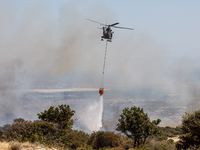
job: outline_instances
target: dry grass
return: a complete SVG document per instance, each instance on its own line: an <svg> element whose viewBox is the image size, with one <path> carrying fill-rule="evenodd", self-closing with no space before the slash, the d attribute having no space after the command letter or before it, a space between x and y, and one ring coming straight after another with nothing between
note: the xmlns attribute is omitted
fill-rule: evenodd
<svg viewBox="0 0 200 150"><path fill-rule="evenodd" d="M9 143L5 142L0 142L0 150L11 150L11 145L10 147Z"/></svg>
<svg viewBox="0 0 200 150"><path fill-rule="evenodd" d="M54 148L47 148L43 145L35 143L36 144L32 144L27 142L27 143L11 142L10 143L6 142L0 142L0 150L58 150Z"/></svg>

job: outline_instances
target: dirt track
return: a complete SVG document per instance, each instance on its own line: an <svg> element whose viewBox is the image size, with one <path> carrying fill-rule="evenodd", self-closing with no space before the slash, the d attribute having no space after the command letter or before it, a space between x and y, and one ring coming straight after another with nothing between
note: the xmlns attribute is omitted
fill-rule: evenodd
<svg viewBox="0 0 200 150"><path fill-rule="evenodd" d="M180 140L179 137L179 136L175 137L171 137L167 138L167 140L171 139L175 141L173 142L178 142Z"/></svg>

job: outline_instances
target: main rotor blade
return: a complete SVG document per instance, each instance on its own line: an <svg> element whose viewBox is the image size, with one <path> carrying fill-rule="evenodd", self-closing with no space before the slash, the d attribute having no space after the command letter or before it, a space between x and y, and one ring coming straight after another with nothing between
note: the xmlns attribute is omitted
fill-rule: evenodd
<svg viewBox="0 0 200 150"><path fill-rule="evenodd" d="M135 30L133 28L129 28L116 26L112 26L115 28L126 29L131 30Z"/></svg>
<svg viewBox="0 0 200 150"><path fill-rule="evenodd" d="M117 23L119 22L115 23L107 26L114 26L120 23Z"/></svg>
<svg viewBox="0 0 200 150"><path fill-rule="evenodd" d="M87 20L92 22L97 23L101 25L107 25L102 23L89 19L85 18Z"/></svg>

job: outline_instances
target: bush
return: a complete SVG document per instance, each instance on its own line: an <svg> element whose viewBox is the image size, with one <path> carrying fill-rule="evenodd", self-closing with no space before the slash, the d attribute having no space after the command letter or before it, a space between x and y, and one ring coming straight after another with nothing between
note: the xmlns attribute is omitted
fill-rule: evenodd
<svg viewBox="0 0 200 150"><path fill-rule="evenodd" d="M95 149L97 149L107 147L112 147L110 148L114 147L121 146L123 142L123 139L121 135L120 134L116 134L113 132L97 131L92 133L88 142L88 145L90 145Z"/></svg>
<svg viewBox="0 0 200 150"><path fill-rule="evenodd" d="M32 143L37 142L38 142L48 145L54 145L55 143L55 139L58 132L58 130L54 124L48 122L42 121L35 121L31 124L31 128L29 134L27 134L26 139L26 141L28 141Z"/></svg>
<svg viewBox="0 0 200 150"><path fill-rule="evenodd" d="M26 136L30 134L31 126L32 122L30 121L24 121L22 122L13 122L13 123L9 131L10 132L7 132L9 137L11 138L9 139L16 140L22 142L26 141Z"/></svg>
<svg viewBox="0 0 200 150"><path fill-rule="evenodd" d="M167 140L167 136L162 136L164 135L156 137L156 141L160 141Z"/></svg>
<svg viewBox="0 0 200 150"><path fill-rule="evenodd" d="M174 140L172 139L170 139L166 141L168 142L166 143L170 144L174 144Z"/></svg>
<svg viewBox="0 0 200 150"><path fill-rule="evenodd" d="M68 129L70 130L63 130L59 129L53 124L48 122L42 121L35 121L33 122L29 121L25 121L19 122L21 121L16 121L11 125L6 125L5 130L3 131L4 139L7 141L13 141L15 140L21 142L28 142L33 143L38 142L45 145L49 146L53 146L60 147L65 149L68 148L73 149L77 149L78 147L82 147L82 149L86 148L87 149L88 148L87 143L89 139L89 135L86 133L82 131L74 130ZM12 147L17 147L16 143L12 143Z"/></svg>
<svg viewBox="0 0 200 150"><path fill-rule="evenodd" d="M7 141L11 141L16 140L20 142L26 142L28 141L33 143L34 142L39 142L44 143L48 145L54 143L55 136L57 131L57 129L55 125L47 122L41 121L37 121L33 122L29 121L14 121L11 126L8 126L7 124L6 128L2 128L4 129L3 134L5 140Z"/></svg>
<svg viewBox="0 0 200 150"><path fill-rule="evenodd" d="M175 128L167 126L165 127L159 127L161 131L162 129L162 136L169 137L173 137L179 135L181 135L182 134L181 129L182 128L178 126Z"/></svg>
<svg viewBox="0 0 200 150"><path fill-rule="evenodd" d="M58 146L61 147L65 148L65 149L67 148L76 149L80 147L85 148L87 147L87 143L89 139L89 135L86 133L82 131L74 130L62 130L64 131L60 131L59 136L58 134L59 140L57 142Z"/></svg>
<svg viewBox="0 0 200 150"><path fill-rule="evenodd" d="M27 121L23 121L25 122L13 122L13 124L12 125L8 124L3 126L2 131L3 131L2 138L4 140L8 141L15 140L20 141L24 141L24 136L26 136L30 130L31 124L31 122Z"/></svg>
<svg viewBox="0 0 200 150"><path fill-rule="evenodd" d="M177 149L175 148L175 144L173 142L173 144L167 141L158 141L154 142L156 141L152 141L148 143L148 146L150 150L173 150Z"/></svg>
<svg viewBox="0 0 200 150"><path fill-rule="evenodd" d="M123 137L123 143L122 144L124 149L134 148L133 147L133 140L132 139L127 137Z"/></svg>
<svg viewBox="0 0 200 150"><path fill-rule="evenodd" d="M0 129L0 141L4 140L3 139L3 131L4 130Z"/></svg>
<svg viewBox="0 0 200 150"><path fill-rule="evenodd" d="M21 143L15 142L11 142L9 145L11 146L11 150L20 150L21 148Z"/></svg>

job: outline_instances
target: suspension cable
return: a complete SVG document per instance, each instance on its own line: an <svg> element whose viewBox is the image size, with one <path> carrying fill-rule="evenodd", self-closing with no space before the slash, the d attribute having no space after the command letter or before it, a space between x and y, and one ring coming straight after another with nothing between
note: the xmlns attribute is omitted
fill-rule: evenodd
<svg viewBox="0 0 200 150"><path fill-rule="evenodd" d="M103 72L102 72L104 75L105 67L106 59L107 47L108 40L106 40L106 45L105 50L104 61L103 68Z"/></svg>

